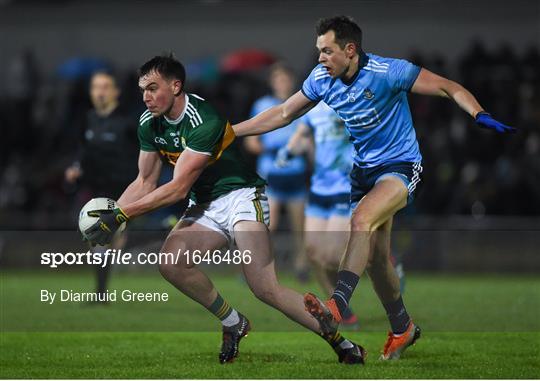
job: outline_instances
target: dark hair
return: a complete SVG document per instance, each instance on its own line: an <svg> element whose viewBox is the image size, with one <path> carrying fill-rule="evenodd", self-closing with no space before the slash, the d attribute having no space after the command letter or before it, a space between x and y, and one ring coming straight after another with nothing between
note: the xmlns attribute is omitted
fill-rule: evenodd
<svg viewBox="0 0 540 381"><path fill-rule="evenodd" d="M359 54L362 50L362 30L352 18L347 16L334 16L336 17L324 18L319 20L316 25L316 32L318 37L325 34L331 30L335 32L335 42L344 50L346 43L354 43Z"/></svg>
<svg viewBox="0 0 540 381"><path fill-rule="evenodd" d="M158 56L155 56L140 67L138 73L140 78L141 77L153 71L157 72L164 78L169 80L174 79L182 81L182 90L185 86L186 73L185 69L182 63L176 59L174 57L172 53L169 53Z"/></svg>
<svg viewBox="0 0 540 381"><path fill-rule="evenodd" d="M100 69L93 71L90 77L90 82L95 76L100 75L104 75L110 77L113 81L114 85L119 89L120 87L120 83L119 78L117 74L113 69L109 68L102 68L104 69Z"/></svg>

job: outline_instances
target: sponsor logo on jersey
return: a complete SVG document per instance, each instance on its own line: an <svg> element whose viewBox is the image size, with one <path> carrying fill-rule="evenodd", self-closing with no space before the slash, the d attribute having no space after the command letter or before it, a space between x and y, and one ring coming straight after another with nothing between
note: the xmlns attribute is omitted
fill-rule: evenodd
<svg viewBox="0 0 540 381"><path fill-rule="evenodd" d="M369 88L367 88L363 91L363 95L364 99L369 100L373 99L375 95L374 94Z"/></svg>
<svg viewBox="0 0 540 381"><path fill-rule="evenodd" d="M155 137L155 143L160 144L166 145L167 143L167 142L164 138L160 137Z"/></svg>

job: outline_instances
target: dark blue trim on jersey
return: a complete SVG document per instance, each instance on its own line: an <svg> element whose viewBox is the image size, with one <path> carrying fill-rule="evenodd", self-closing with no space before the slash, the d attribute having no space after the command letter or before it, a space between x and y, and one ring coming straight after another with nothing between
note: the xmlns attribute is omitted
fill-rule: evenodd
<svg viewBox="0 0 540 381"><path fill-rule="evenodd" d="M362 53L359 57L359 64L357 69L353 76L348 80L347 81L341 80L341 81L344 85L348 86L352 85L359 75L360 71L367 65L369 57L363 51Z"/></svg>
<svg viewBox="0 0 540 381"><path fill-rule="evenodd" d="M356 71L350 79L348 80L341 79L341 81L344 85L348 86L352 85L357 78L360 72L361 68L360 66L359 66Z"/></svg>
<svg viewBox="0 0 540 381"><path fill-rule="evenodd" d="M407 92L410 92L412 87L414 84L420 73L421 69L421 67L414 65L415 69L417 69L417 73L413 76L415 77L411 77L411 81L409 85L408 83L407 89Z"/></svg>
<svg viewBox="0 0 540 381"><path fill-rule="evenodd" d="M318 102L321 100L314 100L309 97L304 91L303 86L301 89L302 94L311 101L314 102Z"/></svg>

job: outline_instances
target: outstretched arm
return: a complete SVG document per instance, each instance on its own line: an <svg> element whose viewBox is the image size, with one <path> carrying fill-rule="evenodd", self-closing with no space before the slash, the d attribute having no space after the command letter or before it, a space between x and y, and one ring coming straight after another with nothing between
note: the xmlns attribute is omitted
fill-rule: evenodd
<svg viewBox="0 0 540 381"><path fill-rule="evenodd" d="M307 98L300 90L284 102L265 111L246 121L233 125L233 129L237 137L243 136L260 135L287 125L307 112L317 104Z"/></svg>
<svg viewBox="0 0 540 381"><path fill-rule="evenodd" d="M505 125L492 118L490 114L486 112L471 93L460 84L440 76L422 68L418 76L411 89L411 92L418 94L447 97L453 100L466 112L474 118L481 127L489 129L493 129L501 133L516 132L514 128Z"/></svg>
<svg viewBox="0 0 540 381"><path fill-rule="evenodd" d="M458 83L438 75L423 68L422 68L418 76L411 89L411 92L418 94L446 97L452 99L465 111L474 118L476 117L477 113L483 111L483 109L474 96L466 89Z"/></svg>

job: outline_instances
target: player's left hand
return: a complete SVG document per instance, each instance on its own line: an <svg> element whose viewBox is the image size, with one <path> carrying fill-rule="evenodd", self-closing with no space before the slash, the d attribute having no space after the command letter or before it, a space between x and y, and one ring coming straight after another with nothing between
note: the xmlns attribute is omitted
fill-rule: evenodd
<svg viewBox="0 0 540 381"><path fill-rule="evenodd" d="M274 165L278 168L282 168L286 167L290 165L290 161L294 156L286 146L284 146L279 149L276 155L276 157L274 161Z"/></svg>
<svg viewBox="0 0 540 381"><path fill-rule="evenodd" d="M129 221L129 217L123 212L121 208L117 208L112 210L97 210L89 211L87 215L94 217L99 217L98 221L84 232L87 239L92 245L98 244L101 245L106 245L110 243L119 227L125 222Z"/></svg>
<svg viewBox="0 0 540 381"><path fill-rule="evenodd" d="M506 125L496 120L488 113L484 111L480 111L482 112L477 113L475 120L478 125L483 128L490 129L494 130L499 133L515 133L517 130L514 128Z"/></svg>

